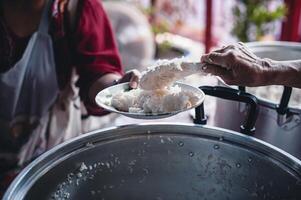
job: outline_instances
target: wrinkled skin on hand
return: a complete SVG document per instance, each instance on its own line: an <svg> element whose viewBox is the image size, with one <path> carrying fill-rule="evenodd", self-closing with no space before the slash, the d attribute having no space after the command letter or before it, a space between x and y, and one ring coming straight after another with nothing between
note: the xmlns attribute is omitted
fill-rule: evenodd
<svg viewBox="0 0 301 200"><path fill-rule="evenodd" d="M219 76L224 80L226 84L232 85L251 86L259 86L266 85L268 77L266 72L273 70L271 60L267 59L263 59L258 57L249 50L244 44L240 42L234 45L230 45L214 51L210 53L203 55L200 61L205 64L203 68L204 72Z"/></svg>

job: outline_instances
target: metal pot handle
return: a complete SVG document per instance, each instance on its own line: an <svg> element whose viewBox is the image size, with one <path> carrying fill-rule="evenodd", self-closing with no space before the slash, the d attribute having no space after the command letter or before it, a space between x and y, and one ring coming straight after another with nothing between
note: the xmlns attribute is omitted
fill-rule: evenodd
<svg viewBox="0 0 301 200"><path fill-rule="evenodd" d="M288 106L292 91L292 87L290 87L284 86L284 88L281 98L280 103L277 105L276 110L279 115L284 115L288 113L289 111L289 110ZM238 87L240 91L245 92L246 90L245 86L240 86Z"/></svg>
<svg viewBox="0 0 301 200"><path fill-rule="evenodd" d="M236 89L218 86L200 86L202 87L198 87L207 95L208 95L234 101L246 103L248 106L249 104L249 110L245 121L240 127L241 133L243 133L249 135L253 135L255 132L255 125L257 118L259 108L257 104L257 99L255 96L245 92ZM195 116L194 123L199 124L206 124L207 122L204 109L204 105L203 103L195 109Z"/></svg>
<svg viewBox="0 0 301 200"><path fill-rule="evenodd" d="M288 113L288 106L292 91L292 87L290 87L284 86L284 90L280 101L279 105L278 105L276 110L279 115L283 115Z"/></svg>

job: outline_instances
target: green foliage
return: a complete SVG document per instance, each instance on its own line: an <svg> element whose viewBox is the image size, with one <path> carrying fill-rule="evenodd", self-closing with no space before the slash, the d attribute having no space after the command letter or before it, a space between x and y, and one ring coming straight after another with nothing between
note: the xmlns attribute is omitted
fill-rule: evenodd
<svg viewBox="0 0 301 200"><path fill-rule="evenodd" d="M166 53L168 50L169 52L172 47L171 43L167 41L165 41L159 44L158 45L158 50L163 53Z"/></svg>
<svg viewBox="0 0 301 200"><path fill-rule="evenodd" d="M256 28L256 40L265 34L265 30L264 26L277 20L281 19L287 13L287 9L284 5L280 5L274 10L268 10L267 5L271 0L261 0L263 1L255 0L241 0L240 3L233 8L233 13L235 18L235 22L234 27L232 33L237 36L240 41L246 42L250 41L249 35L250 27L253 26Z"/></svg>
<svg viewBox="0 0 301 200"><path fill-rule="evenodd" d="M168 32L169 28L170 30L168 23L164 21L160 21L160 23L158 23L152 24L152 30L155 35L162 33Z"/></svg>

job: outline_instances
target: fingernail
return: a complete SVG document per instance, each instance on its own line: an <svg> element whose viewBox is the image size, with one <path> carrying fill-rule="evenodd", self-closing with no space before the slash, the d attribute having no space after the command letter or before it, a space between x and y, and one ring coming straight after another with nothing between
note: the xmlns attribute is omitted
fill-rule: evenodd
<svg viewBox="0 0 301 200"><path fill-rule="evenodd" d="M132 88L137 88L138 85L137 82L131 82L130 85Z"/></svg>
<svg viewBox="0 0 301 200"><path fill-rule="evenodd" d="M213 63L213 60L209 57L208 56L208 61L209 63Z"/></svg>

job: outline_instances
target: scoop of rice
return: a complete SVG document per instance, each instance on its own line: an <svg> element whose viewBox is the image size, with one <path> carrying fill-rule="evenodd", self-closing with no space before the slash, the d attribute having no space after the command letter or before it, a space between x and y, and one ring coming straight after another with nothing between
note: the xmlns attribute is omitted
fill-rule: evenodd
<svg viewBox="0 0 301 200"><path fill-rule="evenodd" d="M199 98L197 95L191 92L184 91L183 92L179 86L173 86L158 90L149 90L135 89L117 94L112 96L111 105L117 109L123 111L135 113L164 113L176 111L186 109L196 104Z"/></svg>
<svg viewBox="0 0 301 200"><path fill-rule="evenodd" d="M140 81L140 87L146 90L161 89L167 86L169 86L174 82L179 79L183 71L181 65L183 61L183 58L175 58L171 60L162 59L164 60L159 60L152 66L148 67L148 69L142 73Z"/></svg>

